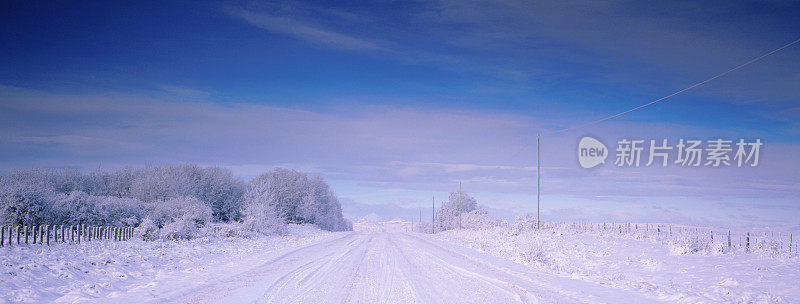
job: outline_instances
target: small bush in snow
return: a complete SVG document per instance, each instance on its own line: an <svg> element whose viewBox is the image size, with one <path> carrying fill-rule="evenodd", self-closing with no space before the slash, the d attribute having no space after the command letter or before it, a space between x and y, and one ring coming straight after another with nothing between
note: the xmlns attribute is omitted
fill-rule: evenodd
<svg viewBox="0 0 800 304"><path fill-rule="evenodd" d="M204 228L213 221L212 211L210 207L197 199L193 197L182 197L170 199L162 202L154 202L150 204L145 218L142 223L136 230L145 240L162 239L192 239L200 236L205 232Z"/></svg>
<svg viewBox="0 0 800 304"><path fill-rule="evenodd" d="M536 230L537 220L536 215L531 213L523 213L519 214L515 217L513 229L514 228L514 233L518 233L526 231L531 231Z"/></svg>
<svg viewBox="0 0 800 304"><path fill-rule="evenodd" d="M416 222L413 227L413 231L421 233L432 233L432 227L431 223L427 222Z"/></svg>
<svg viewBox="0 0 800 304"><path fill-rule="evenodd" d="M507 223L489 214L484 210L479 209L461 214L461 227L465 229L483 229L497 227L506 227ZM451 220L451 226L458 226L458 218L456 217Z"/></svg>

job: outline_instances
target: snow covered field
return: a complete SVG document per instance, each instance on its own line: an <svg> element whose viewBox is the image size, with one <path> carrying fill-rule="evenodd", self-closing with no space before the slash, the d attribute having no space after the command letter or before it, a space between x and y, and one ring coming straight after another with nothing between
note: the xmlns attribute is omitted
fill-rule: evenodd
<svg viewBox="0 0 800 304"><path fill-rule="evenodd" d="M534 269L635 292L650 295L669 302L688 303L800 303L800 260L796 252L789 254L787 245L769 244L765 241L757 242L754 233L750 253L742 248L727 249L727 238L718 234L717 241L711 244L695 235L678 235L677 230L671 238L663 229L660 237L655 231L638 235L591 229L585 232L582 227L563 226L546 228L540 233L528 230L522 232L503 227L477 230L450 230L429 236L441 242L463 246L529 266ZM733 246L737 245L739 239L733 238ZM701 232L703 238L709 238L709 234Z"/></svg>
<svg viewBox="0 0 800 304"><path fill-rule="evenodd" d="M117 302L135 302L151 292L178 290L245 271L290 249L340 236L343 232L324 232L312 226L289 225L290 234L286 236L265 236L251 239L239 238L198 239L190 241L159 241L89 242L78 244L58 244L54 246L20 246L0 248L0 303L95 302L108 298Z"/></svg>
<svg viewBox="0 0 800 304"><path fill-rule="evenodd" d="M355 232L325 232L311 226L289 225L289 236L246 238L204 238L188 241L90 242L76 245L32 246L1 249L0 302L121 303L360 303L657 303L797 303L800 298L800 259L794 254L770 254L764 249L719 251L717 245L694 247L700 244L677 237L659 237L655 233L635 235L565 226L551 227L540 233L504 227L444 231L433 235L408 231L408 223L394 221L382 223L357 222Z"/></svg>

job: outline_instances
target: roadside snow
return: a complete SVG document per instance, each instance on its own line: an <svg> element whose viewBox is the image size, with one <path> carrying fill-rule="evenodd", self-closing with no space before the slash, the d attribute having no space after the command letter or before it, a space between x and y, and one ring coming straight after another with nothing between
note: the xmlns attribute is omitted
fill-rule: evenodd
<svg viewBox="0 0 800 304"><path fill-rule="evenodd" d="M37 245L6 247L0 248L0 303L85 302L107 297L111 298L159 289L181 288L215 280L226 275L236 274L290 249L336 237L342 234L322 231L312 226L290 225L288 236L264 236L253 238L205 238L188 241L146 241L134 240L123 242L88 242L80 244L58 244L50 247Z"/></svg>
<svg viewBox="0 0 800 304"><path fill-rule="evenodd" d="M480 230L451 230L428 236L433 239L470 248L532 267L565 276L648 294L670 302L696 303L701 302L726 303L800 303L800 259L795 255L774 255L736 251L721 253L712 250L708 252L686 253L680 243L671 243L649 237L632 237L599 231L579 233L569 229L552 228L539 233L530 231L516 232L504 226Z"/></svg>

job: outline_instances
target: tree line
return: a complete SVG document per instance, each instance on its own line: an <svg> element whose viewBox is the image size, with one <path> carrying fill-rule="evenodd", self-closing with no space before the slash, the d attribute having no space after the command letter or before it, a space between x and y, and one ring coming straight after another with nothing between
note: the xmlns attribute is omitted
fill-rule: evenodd
<svg viewBox="0 0 800 304"><path fill-rule="evenodd" d="M287 223L312 224L329 231L352 230L352 224L343 218L338 198L322 178L293 170L279 168L262 174L248 182L237 178L228 170L217 167L202 167L192 164L179 165L151 166L136 169L129 167L113 171L95 171L86 173L71 169L36 169L15 171L0 175L0 225L45 225L52 224L104 226L136 226L145 239L168 238L191 238L200 235L204 229L215 223L233 224L247 230L262 233L283 233Z"/></svg>

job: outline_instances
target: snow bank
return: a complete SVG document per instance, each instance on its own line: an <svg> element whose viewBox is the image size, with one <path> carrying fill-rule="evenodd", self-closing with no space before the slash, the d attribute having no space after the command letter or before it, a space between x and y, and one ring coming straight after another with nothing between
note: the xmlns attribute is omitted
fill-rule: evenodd
<svg viewBox="0 0 800 304"><path fill-rule="evenodd" d="M473 230L451 230L428 236L438 240L475 249L499 257L505 258L531 267L565 276L650 294L671 302L768 303L800 303L800 261L796 253L789 255L786 247L781 251L769 251L769 245L760 244L753 238L750 252L743 249L727 249L727 237L718 236L716 242L704 241L693 234L685 235L674 234L670 237L663 229L659 235L655 230L652 234L628 235L601 229L597 224L595 230L566 225L548 226L540 232L515 227L507 228L501 227ZM763 237L761 243L768 243Z"/></svg>
<svg viewBox="0 0 800 304"><path fill-rule="evenodd" d="M154 288L173 288L169 284L188 283L198 284L247 270L284 250L301 246L337 236L342 233L324 232L313 226L289 225L288 234L283 236L267 236L252 233L253 238L221 237L207 237L186 241L148 241L134 240L123 242L88 242L80 244L57 244L53 246L18 246L0 248L0 303L27 303L95 301L99 298L119 296L124 293L128 302L137 301L130 297L132 291Z"/></svg>

